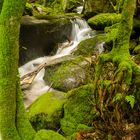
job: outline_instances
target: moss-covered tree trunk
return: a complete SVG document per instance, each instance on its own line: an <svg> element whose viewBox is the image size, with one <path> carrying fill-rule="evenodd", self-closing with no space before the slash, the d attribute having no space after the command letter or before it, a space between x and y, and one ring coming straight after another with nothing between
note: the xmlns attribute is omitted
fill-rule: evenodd
<svg viewBox="0 0 140 140"><path fill-rule="evenodd" d="M18 61L19 47L18 42L20 25L20 21L23 11L26 0L4 0L3 3L0 15L0 136L2 140L32 140L34 136L34 131L30 125L28 120L27 119L24 108L22 100L20 87L19 83L18 66Z"/></svg>
<svg viewBox="0 0 140 140"><path fill-rule="evenodd" d="M96 84L98 80L101 73L101 69L104 63L110 61L111 61L117 65L118 66L118 70L116 72L115 76L117 81L121 81L122 78L124 78L124 83L128 85L128 87L131 82L132 75L132 71L133 69L137 69L135 64L135 67L131 60L130 61L129 45L130 37L133 25L133 18L136 4L136 0L124 0L124 4L122 14L121 21L118 25L118 29L117 27L116 32L114 35L113 43L113 47L110 53L104 54L99 57L99 62L96 67L96 73L95 82ZM124 75L125 77L122 76Z"/></svg>

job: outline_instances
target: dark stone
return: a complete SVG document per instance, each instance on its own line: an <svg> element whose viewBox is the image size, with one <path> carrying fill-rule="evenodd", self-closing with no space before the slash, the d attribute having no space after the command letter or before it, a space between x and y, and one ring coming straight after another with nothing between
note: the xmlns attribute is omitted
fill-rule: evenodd
<svg viewBox="0 0 140 140"><path fill-rule="evenodd" d="M31 60L42 56L48 55L55 49L56 51L56 44L59 42L63 42L70 36L71 32L72 25L69 19L67 18L59 18L47 20L43 19L36 19L35 17L25 16L22 19L20 33L20 54L19 65L22 65Z"/></svg>

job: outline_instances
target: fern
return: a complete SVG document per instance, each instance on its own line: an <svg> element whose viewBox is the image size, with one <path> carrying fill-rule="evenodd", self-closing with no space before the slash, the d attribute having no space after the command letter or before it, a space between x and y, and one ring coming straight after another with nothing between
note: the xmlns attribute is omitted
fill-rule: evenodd
<svg viewBox="0 0 140 140"><path fill-rule="evenodd" d="M122 98L123 97L121 93L118 93L114 96L113 101L113 102L120 101Z"/></svg>
<svg viewBox="0 0 140 140"><path fill-rule="evenodd" d="M129 103L132 109L133 109L135 102L135 96L131 95L128 95L125 97L125 101Z"/></svg>

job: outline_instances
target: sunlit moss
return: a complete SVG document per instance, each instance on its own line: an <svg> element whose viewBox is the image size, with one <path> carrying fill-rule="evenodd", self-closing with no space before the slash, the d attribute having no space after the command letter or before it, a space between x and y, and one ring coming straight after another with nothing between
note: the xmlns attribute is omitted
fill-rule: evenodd
<svg viewBox="0 0 140 140"><path fill-rule="evenodd" d="M100 14L99 14L93 17L88 20L89 25L92 25L90 26L94 28L92 29L101 29L99 30L106 28L104 27L110 26L116 23L120 22L121 18L121 14L111 13L102 13Z"/></svg>
<svg viewBox="0 0 140 140"><path fill-rule="evenodd" d="M62 107L66 99L65 97L65 93L56 91L52 91L45 94L40 97L30 106L28 115L29 117L29 119L33 126L36 130L45 129L50 129L57 130L59 127L60 118L62 117Z"/></svg>
<svg viewBox="0 0 140 140"><path fill-rule="evenodd" d="M82 86L78 88L72 90L67 93L68 100L67 101L64 105L64 117L61 121L61 128L65 135L72 135L78 128L79 124L88 125L89 127L92 123L94 119L95 120L98 116L99 115L97 110L96 110L94 97L93 92L93 87L95 87L91 84L83 86Z"/></svg>

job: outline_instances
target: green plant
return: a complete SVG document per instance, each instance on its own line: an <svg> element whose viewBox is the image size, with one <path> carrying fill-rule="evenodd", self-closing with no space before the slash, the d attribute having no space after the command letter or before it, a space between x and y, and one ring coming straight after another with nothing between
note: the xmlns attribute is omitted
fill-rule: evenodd
<svg viewBox="0 0 140 140"><path fill-rule="evenodd" d="M131 95L127 95L125 98L125 101L130 104L131 108L133 109L135 102L135 96Z"/></svg>

